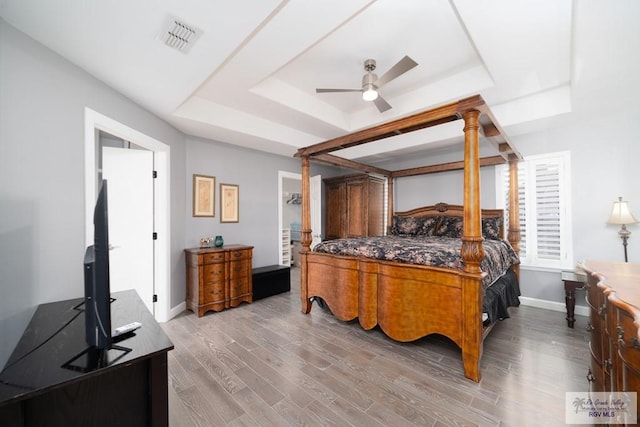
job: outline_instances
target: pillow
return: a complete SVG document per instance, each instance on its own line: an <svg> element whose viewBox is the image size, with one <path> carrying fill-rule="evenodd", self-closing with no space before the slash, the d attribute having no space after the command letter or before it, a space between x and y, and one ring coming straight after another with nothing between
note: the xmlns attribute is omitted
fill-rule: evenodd
<svg viewBox="0 0 640 427"><path fill-rule="evenodd" d="M485 239L489 239L498 240L500 239L500 232L503 228L503 220L502 216L497 218L482 218L482 234Z"/></svg>
<svg viewBox="0 0 640 427"><path fill-rule="evenodd" d="M462 236L463 226L463 217L442 217L441 220L437 226L434 233L435 236L445 237L449 237L458 238Z"/></svg>
<svg viewBox="0 0 640 427"><path fill-rule="evenodd" d="M427 217L421 218L411 217L393 216L392 223L391 234L396 235L409 235L413 236L420 235L432 236L440 217Z"/></svg>

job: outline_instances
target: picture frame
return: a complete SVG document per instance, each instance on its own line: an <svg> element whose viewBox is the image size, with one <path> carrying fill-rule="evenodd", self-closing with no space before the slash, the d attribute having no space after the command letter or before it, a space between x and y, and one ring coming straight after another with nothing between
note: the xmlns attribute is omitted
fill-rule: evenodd
<svg viewBox="0 0 640 427"><path fill-rule="evenodd" d="M215 177L213 176L194 174L193 177L193 217L215 217Z"/></svg>
<svg viewBox="0 0 640 427"><path fill-rule="evenodd" d="M239 185L220 183L220 223L235 223L239 222Z"/></svg>

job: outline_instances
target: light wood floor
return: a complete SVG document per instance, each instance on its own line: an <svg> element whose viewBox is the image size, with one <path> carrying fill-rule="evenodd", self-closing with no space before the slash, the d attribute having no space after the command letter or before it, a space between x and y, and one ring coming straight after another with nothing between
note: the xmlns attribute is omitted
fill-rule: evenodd
<svg viewBox="0 0 640 427"><path fill-rule="evenodd" d="M387 338L380 330L364 331L357 322L341 322L315 304L307 316L300 312L299 289L299 271L292 271L292 291L217 313L210 312L201 318L188 311L162 325L176 348L168 353L170 426L326 426L436 426L469 425L490 426L565 425L565 391L587 391L586 375L589 357L586 318L578 316L575 329L567 327L564 313L526 307L511 309L512 317L496 325L485 341L481 370L483 377L479 385L463 377L460 349L447 339L435 335L412 343L398 343Z"/></svg>

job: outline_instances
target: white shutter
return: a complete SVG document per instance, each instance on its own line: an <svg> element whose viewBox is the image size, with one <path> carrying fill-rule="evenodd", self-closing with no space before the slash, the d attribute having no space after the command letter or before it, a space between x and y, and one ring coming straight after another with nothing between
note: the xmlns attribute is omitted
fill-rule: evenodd
<svg viewBox="0 0 640 427"><path fill-rule="evenodd" d="M533 171L535 178L536 245L536 249L537 257L542 260L548 260L559 261L561 253L560 218L560 209L559 166L557 161L542 161L533 163Z"/></svg>
<svg viewBox="0 0 640 427"><path fill-rule="evenodd" d="M521 237L520 248L520 257L523 264L554 268L568 267L571 260L571 231L568 221L570 217L570 175L569 171L570 159L569 152L530 157L518 163L518 190ZM508 167L504 165L498 169L502 182L497 186L499 197L503 197L506 214L509 209L509 199L508 195L509 181Z"/></svg>

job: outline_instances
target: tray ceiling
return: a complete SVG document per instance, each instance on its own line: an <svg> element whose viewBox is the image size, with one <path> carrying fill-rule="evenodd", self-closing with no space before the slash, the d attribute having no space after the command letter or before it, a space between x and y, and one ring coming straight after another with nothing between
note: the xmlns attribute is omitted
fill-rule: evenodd
<svg viewBox="0 0 640 427"><path fill-rule="evenodd" d="M94 0L53 2L33 0L0 0L0 13L3 19L186 133L195 136L289 156L302 147L475 94L481 94L509 136L545 129L596 110L588 106L594 93L614 109L633 104L624 83L632 84L639 71L640 7L632 0L612 3L562 0L525 1L495 0L356 0L342 1L264 0L216 1L141 0L125 2ZM407 54L420 64L379 90L393 108L382 114L358 93L314 93L317 87L360 88L365 59L376 59L378 76ZM353 159L387 160L391 154L405 154L459 142L460 126L447 127L386 144L358 147L341 154ZM167 47L162 40L170 22L176 19L197 31L185 53ZM625 60L625 67L610 61Z"/></svg>

